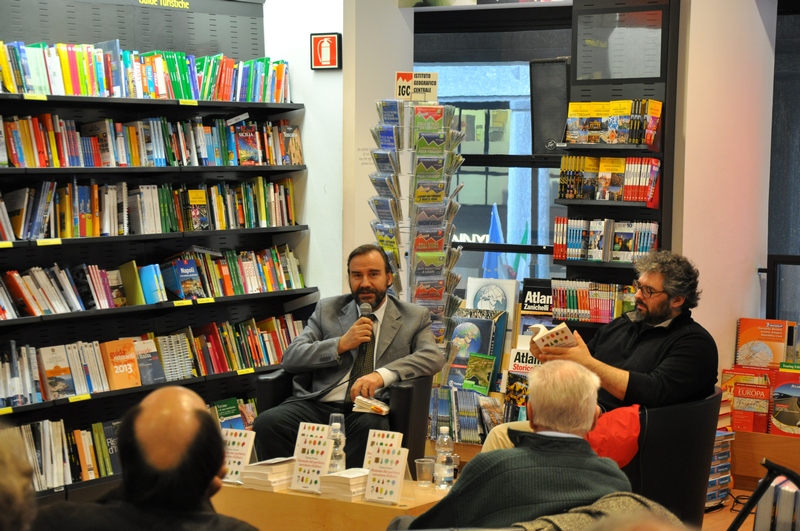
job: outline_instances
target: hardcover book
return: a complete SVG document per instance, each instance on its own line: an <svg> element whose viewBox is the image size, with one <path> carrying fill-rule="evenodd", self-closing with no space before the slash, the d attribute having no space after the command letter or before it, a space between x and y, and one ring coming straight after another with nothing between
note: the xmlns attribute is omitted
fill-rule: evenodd
<svg viewBox="0 0 800 531"><path fill-rule="evenodd" d="M491 379L494 367L495 358L491 355L476 353L470 353L466 369L464 381L461 389L474 391L482 395L486 396L492 383Z"/></svg>
<svg viewBox="0 0 800 531"><path fill-rule="evenodd" d="M288 156L290 165L300 165L304 164L304 160L299 126L295 125L285 125L282 129L283 133L285 152Z"/></svg>

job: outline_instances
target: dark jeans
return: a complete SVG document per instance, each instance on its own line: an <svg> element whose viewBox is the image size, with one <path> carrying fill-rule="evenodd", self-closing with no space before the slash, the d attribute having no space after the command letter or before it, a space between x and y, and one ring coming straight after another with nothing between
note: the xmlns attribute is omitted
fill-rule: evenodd
<svg viewBox="0 0 800 531"><path fill-rule="evenodd" d="M370 429L389 430L389 417L368 413L353 413L351 404L345 408L342 403L297 400L283 403L258 415L253 426L256 436L255 443L259 460L290 456L294 454L295 443L300 423L305 422L328 424L330 413L344 413L346 442L345 448L347 468L362 468L363 461Z"/></svg>

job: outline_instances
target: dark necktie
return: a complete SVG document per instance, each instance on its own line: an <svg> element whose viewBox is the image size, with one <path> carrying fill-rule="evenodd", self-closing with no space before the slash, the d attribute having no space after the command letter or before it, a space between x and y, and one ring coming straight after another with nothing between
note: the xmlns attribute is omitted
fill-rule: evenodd
<svg viewBox="0 0 800 531"><path fill-rule="evenodd" d="M358 353L356 357L351 371L350 380L345 398L345 403L351 403L350 388L355 381L361 377L374 371L375 334L373 329L373 333L369 342L362 343L358 349ZM373 313L368 316L373 322L373 327L375 327L376 319Z"/></svg>

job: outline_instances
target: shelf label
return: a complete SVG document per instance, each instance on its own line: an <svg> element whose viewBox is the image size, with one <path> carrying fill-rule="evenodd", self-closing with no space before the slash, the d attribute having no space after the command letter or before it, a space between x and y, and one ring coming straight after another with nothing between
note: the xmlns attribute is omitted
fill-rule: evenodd
<svg viewBox="0 0 800 531"><path fill-rule="evenodd" d="M241 369L237 370L237 374L240 375L242 375L254 373L254 368L250 367L250 368Z"/></svg>
<svg viewBox="0 0 800 531"><path fill-rule="evenodd" d="M41 94L29 94L25 93L27 94L23 94L23 99L25 100L46 101L47 101L47 95Z"/></svg>
<svg viewBox="0 0 800 531"><path fill-rule="evenodd" d="M75 402L83 401L91 399L91 395L89 394L81 394L83 395L78 395L69 397L68 399L70 403Z"/></svg>
<svg viewBox="0 0 800 531"><path fill-rule="evenodd" d="M189 99L179 99L178 101L179 105L196 106L198 106L198 102L197 100Z"/></svg>
<svg viewBox="0 0 800 531"><path fill-rule="evenodd" d="M196 299L197 304L203 304L214 303L215 301L213 297L207 297L203 298L200 298Z"/></svg>
<svg viewBox="0 0 800 531"><path fill-rule="evenodd" d="M192 301L190 300L178 300L180 301L175 301L173 302L174 306L188 306L192 305Z"/></svg>
<svg viewBox="0 0 800 531"><path fill-rule="evenodd" d="M2 407L4 408L0 408L0 416L10 414L12 413L13 409L12 407Z"/></svg>
<svg viewBox="0 0 800 531"><path fill-rule="evenodd" d="M61 239L59 238L44 238L46 239L41 239L35 240L38 247L39 246L44 246L61 245L62 243Z"/></svg>
<svg viewBox="0 0 800 531"><path fill-rule="evenodd" d="M0 248L12 248L13 246L13 242L9 241L2 241L4 242L0 242Z"/></svg>

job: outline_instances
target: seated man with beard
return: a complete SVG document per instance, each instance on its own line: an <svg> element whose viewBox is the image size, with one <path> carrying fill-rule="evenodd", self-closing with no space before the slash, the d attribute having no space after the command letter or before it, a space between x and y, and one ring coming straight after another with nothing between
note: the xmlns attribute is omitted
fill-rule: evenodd
<svg viewBox="0 0 800 531"><path fill-rule="evenodd" d="M717 378L718 354L715 342L711 335L691 318L691 308L697 307L699 298L698 282L699 272L686 257L670 251L652 251L633 264L639 278L634 282L636 309L600 328L587 344L574 332L578 345L570 348L547 347L542 351L531 341L530 352L542 362L558 359L575 361L598 375L602 381L597 402L605 412L623 406L638 405L653 408L700 400L713 394ZM507 435L507 430L529 431L527 420L499 425L489 433L483 447L484 451L513 446Z"/></svg>
<svg viewBox="0 0 800 531"><path fill-rule="evenodd" d="M436 373L445 363L431 329L430 312L424 307L401 301L386 293L394 280L385 251L376 245L366 244L354 249L348 258L347 267L351 294L321 299L305 328L285 351L281 364L286 372L293 374L293 395L274 408L261 412L255 420L256 445L260 459L291 456L301 421L327 424L331 413L344 413L345 419L347 469L362 466L370 429L389 430L389 417L353 411L353 402L358 395L388 401L388 387L396 382Z"/></svg>

